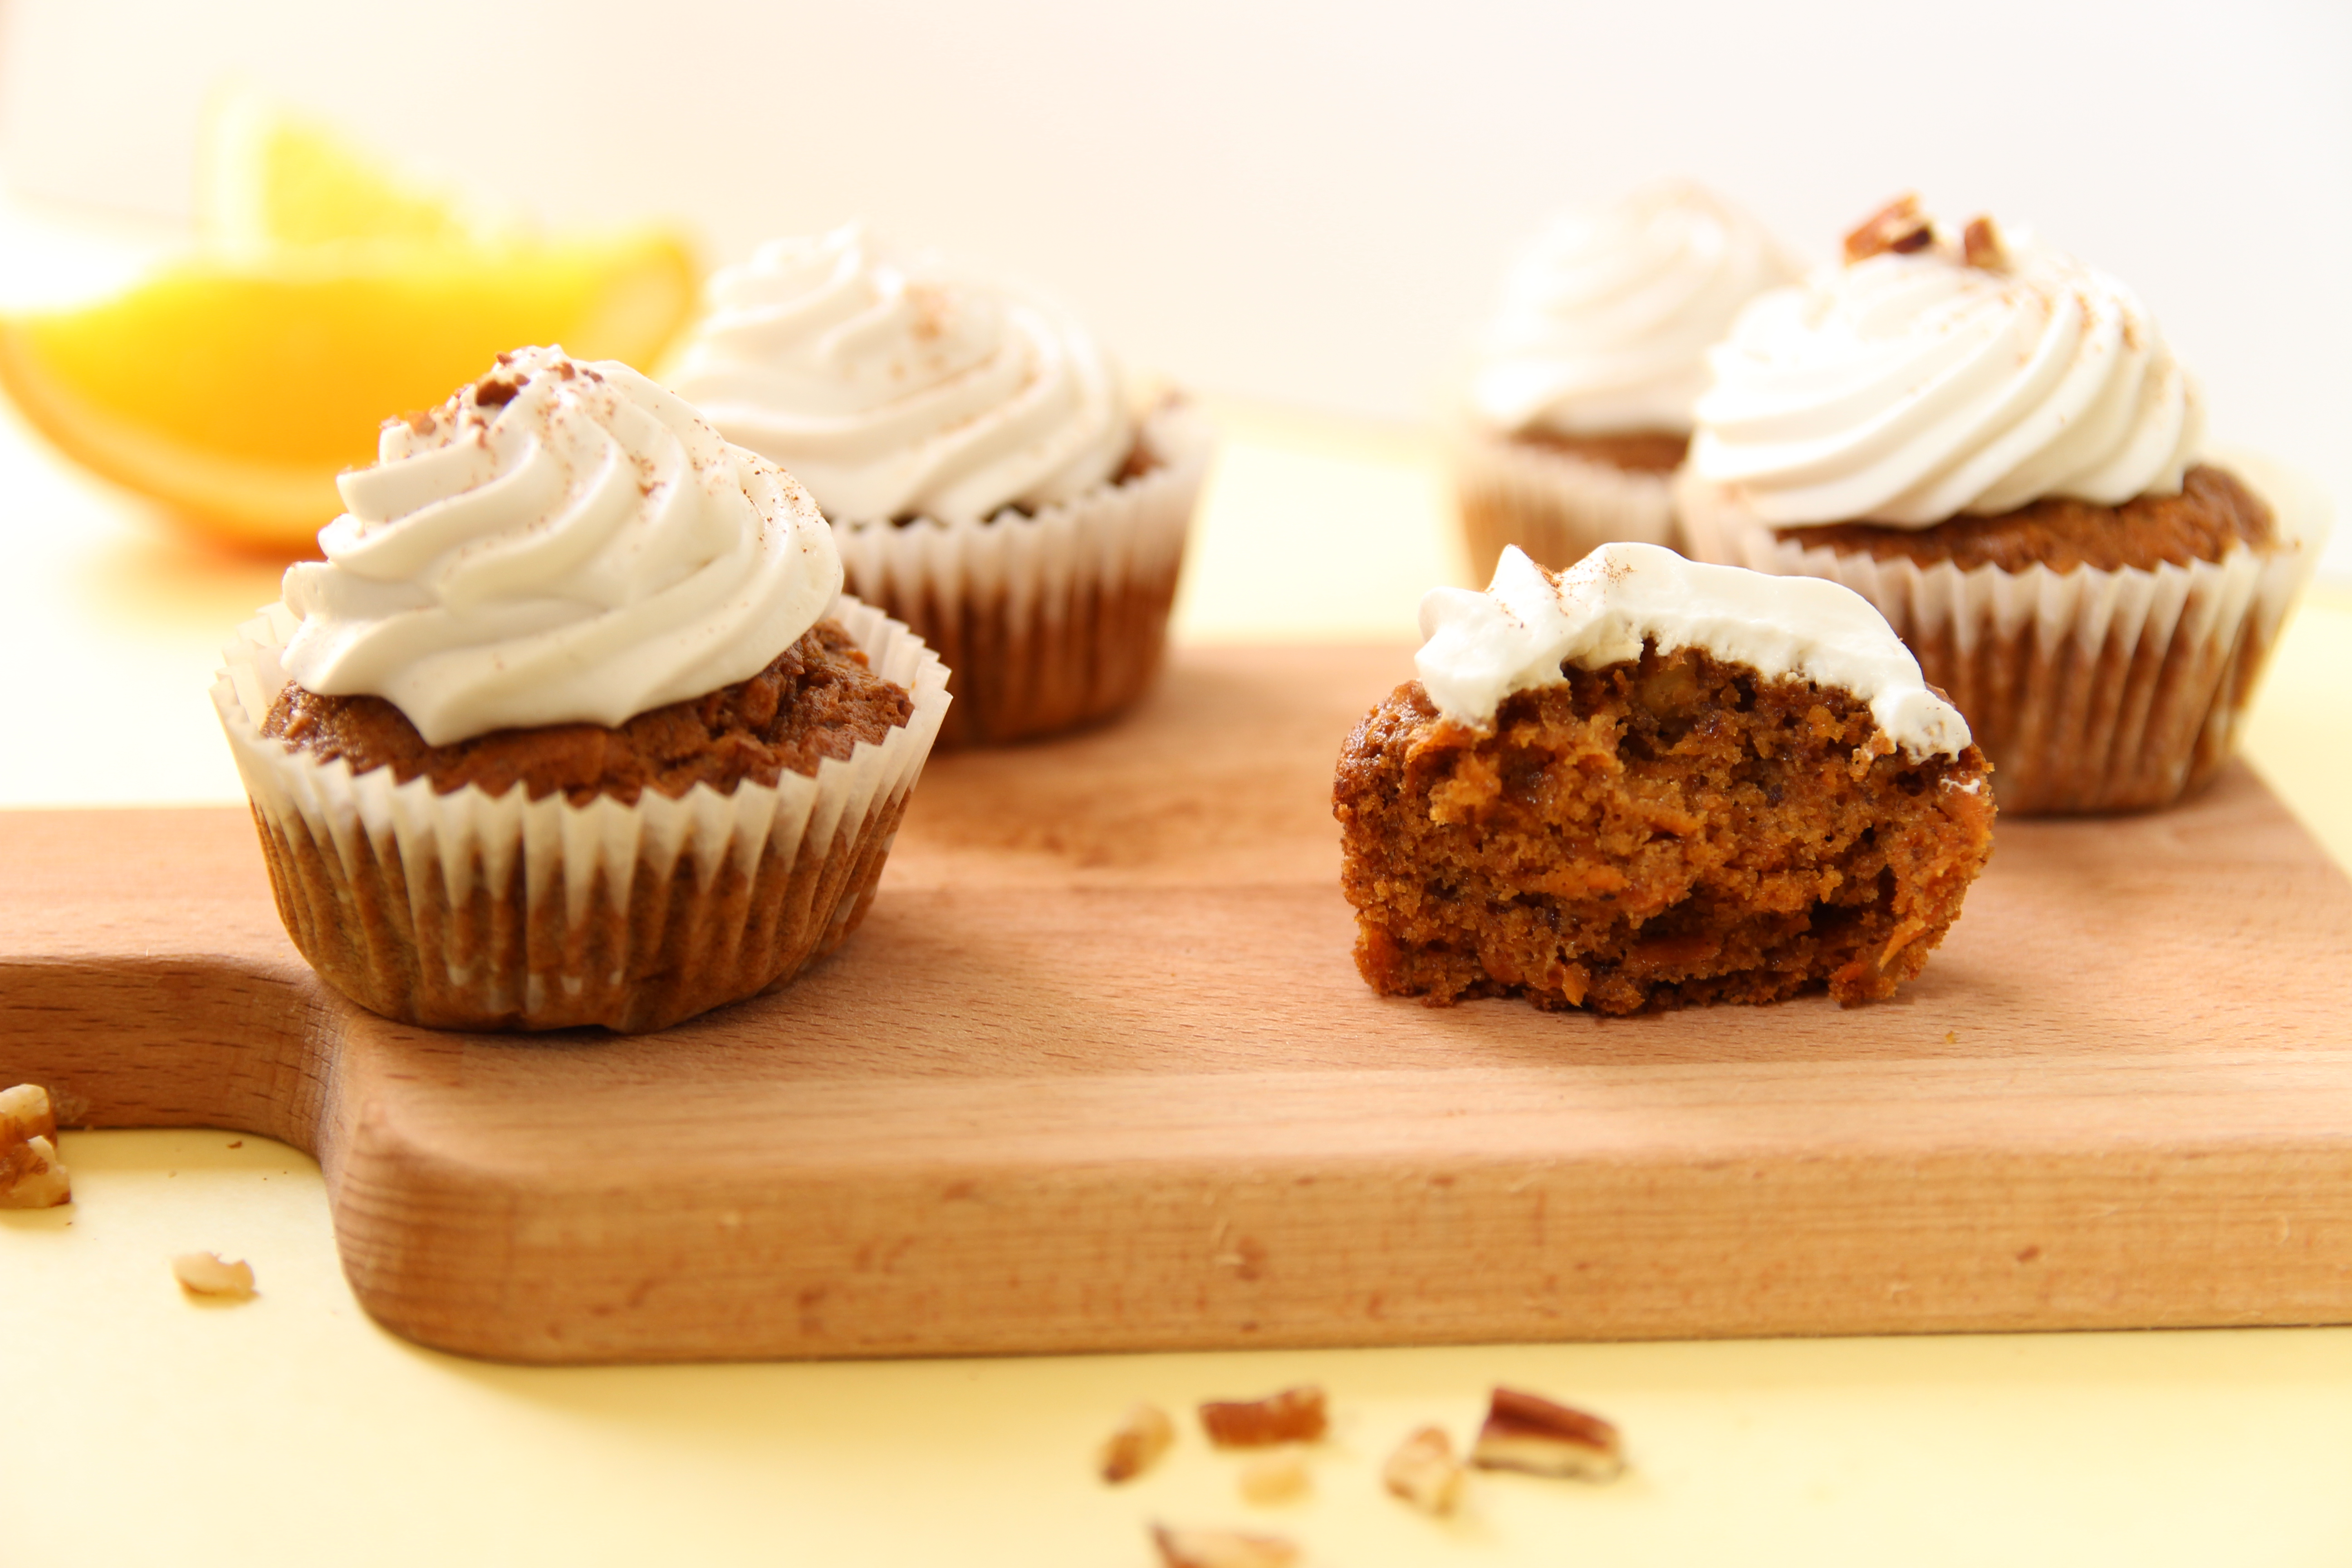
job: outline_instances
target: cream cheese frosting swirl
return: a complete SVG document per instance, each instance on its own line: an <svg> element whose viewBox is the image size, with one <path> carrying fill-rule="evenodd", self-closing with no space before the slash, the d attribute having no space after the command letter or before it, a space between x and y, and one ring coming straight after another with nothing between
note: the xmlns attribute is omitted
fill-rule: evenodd
<svg viewBox="0 0 2352 1568"><path fill-rule="evenodd" d="M1648 187L1612 207L1559 220L1522 256L1509 276L1497 315L1482 341L1469 391L1472 407L1483 421L1504 431L1591 435L1691 429L1693 405L1707 386L1706 352L1724 337L1742 307L1764 290L1796 281L1798 269L1759 224L1712 194L1687 183Z"/></svg>
<svg viewBox="0 0 2352 1568"><path fill-rule="evenodd" d="M1730 488L1760 521L1782 527L1857 521L1921 529L1962 514L1996 515L2053 495L2114 506L2141 494L2177 492L2202 431L2201 396L2137 296L2116 279L2015 236L1990 265L1969 262L1949 245L1872 255L1756 300L1710 359L1715 384L1701 400L1689 468L1696 479Z"/></svg>
<svg viewBox="0 0 2352 1568"><path fill-rule="evenodd" d="M1797 679L1848 690L1867 704L1879 729L1910 756L1958 755L1971 741L1960 712L1927 687L1916 661L1873 605L1850 589L1819 578L1775 575L1692 562L1661 546L1621 542L1604 545L1555 579L1515 546L1506 546L1487 591L1439 587L1424 595L1419 614L1425 642L1415 659L1423 688L1444 717L1475 729L1490 728L1504 699L1517 691L1559 683L1568 663L1588 670L1639 658L1647 640L1662 654L1694 646L1723 662L1748 666L1768 679Z"/></svg>
<svg viewBox="0 0 2352 1568"><path fill-rule="evenodd" d="M1126 458L1134 435L1116 367L1072 317L1043 300L954 273L935 258L899 258L853 224L820 237L776 240L710 280L708 308L667 380L731 438L792 470L835 522L929 516L942 521L984 521L1011 505L1032 509L1071 499L1108 480Z"/></svg>
<svg viewBox="0 0 2352 1568"><path fill-rule="evenodd" d="M435 746L499 729L585 721L613 726L653 707L704 694L756 674L821 617L842 584L843 570L825 521L791 476L725 440L685 402L618 362L574 363L555 347L502 354L499 368L433 412L385 423L376 464L339 477L347 510L319 534L326 561L290 567L282 597L302 622L280 658L287 674L308 689L328 695L373 694L390 700Z"/></svg>

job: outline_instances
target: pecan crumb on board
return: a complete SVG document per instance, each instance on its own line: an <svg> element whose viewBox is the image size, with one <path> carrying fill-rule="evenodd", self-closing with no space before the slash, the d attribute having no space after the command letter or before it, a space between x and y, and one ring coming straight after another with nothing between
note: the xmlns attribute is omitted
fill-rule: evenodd
<svg viewBox="0 0 2352 1568"><path fill-rule="evenodd" d="M1440 1427L1426 1425L1411 1434L1389 1458L1382 1468L1382 1481L1388 1491L1425 1512L1440 1516L1451 1513L1458 1501L1465 1471L1455 1456L1448 1435Z"/></svg>
<svg viewBox="0 0 2352 1568"><path fill-rule="evenodd" d="M70 1182L56 1148L57 1126L49 1093L41 1087L24 1083L0 1091L0 1207L33 1209L58 1206L70 1201Z"/></svg>
<svg viewBox="0 0 2352 1568"><path fill-rule="evenodd" d="M1169 1416L1156 1406L1139 1401L1129 1408L1118 1427L1103 1442L1097 1456L1099 1474L1105 1481L1117 1485L1133 1479L1150 1468L1173 1442L1174 1427Z"/></svg>
<svg viewBox="0 0 2352 1568"><path fill-rule="evenodd" d="M1615 1477L1625 1468L1618 1428L1602 1418L1525 1392L1497 1386L1493 1392L1490 1410L1473 1447L1470 1463L1480 1468L1517 1470L1537 1475L1603 1480Z"/></svg>
<svg viewBox="0 0 2352 1568"><path fill-rule="evenodd" d="M1255 1458L1244 1466L1238 1476L1238 1487L1244 1498L1254 1504L1270 1505L1296 1499L1307 1491L1311 1481L1306 1460L1296 1449L1289 1449Z"/></svg>
<svg viewBox="0 0 2352 1568"><path fill-rule="evenodd" d="M175 1256L170 1264L175 1279L189 1296L226 1300L245 1300L255 1296L255 1276L248 1263L242 1261L226 1262L213 1252L196 1252Z"/></svg>
<svg viewBox="0 0 2352 1568"><path fill-rule="evenodd" d="M1288 1568L1299 1561L1299 1549L1286 1538L1213 1530L1179 1530L1154 1524L1151 1532L1164 1568Z"/></svg>
<svg viewBox="0 0 2352 1568"><path fill-rule="evenodd" d="M1219 1447L1251 1447L1320 1440L1328 1427L1324 1390L1316 1384L1296 1385L1255 1401L1212 1401L1200 1405L1201 1421L1212 1443Z"/></svg>

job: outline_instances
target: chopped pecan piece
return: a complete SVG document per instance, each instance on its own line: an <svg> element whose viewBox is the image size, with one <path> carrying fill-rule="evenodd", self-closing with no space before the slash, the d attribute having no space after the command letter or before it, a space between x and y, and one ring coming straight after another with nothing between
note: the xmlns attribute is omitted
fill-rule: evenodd
<svg viewBox="0 0 2352 1568"><path fill-rule="evenodd" d="M1933 223L1920 212L1916 194L1906 194L1874 213L1843 237L1843 259L1851 265L1885 252L1909 253L1927 247L1934 240Z"/></svg>
<svg viewBox="0 0 2352 1568"><path fill-rule="evenodd" d="M1969 222L1963 233L1963 256L1968 266L1988 270L2001 270L2007 267L2008 258L1997 226L1990 216L1979 216Z"/></svg>
<svg viewBox="0 0 2352 1568"><path fill-rule="evenodd" d="M243 1261L225 1262L215 1253L200 1252L174 1256L170 1266L175 1278L185 1292L193 1296L239 1300L249 1299L255 1294L255 1276L248 1263Z"/></svg>
<svg viewBox="0 0 2352 1568"><path fill-rule="evenodd" d="M58 1131L50 1098L46 1089L33 1084L21 1084L0 1091L0 1145L20 1142L36 1135L54 1140Z"/></svg>
<svg viewBox="0 0 2352 1568"><path fill-rule="evenodd" d="M1308 1489L1309 1475L1305 1458L1294 1449L1255 1458L1243 1468L1238 1478L1239 1489L1245 1500L1261 1505L1278 1503L1297 1497Z"/></svg>
<svg viewBox="0 0 2352 1568"><path fill-rule="evenodd" d="M1200 1407L1201 1421L1212 1443L1220 1447L1251 1447L1320 1440L1327 1429L1326 1396L1319 1385L1294 1385L1260 1400L1204 1402Z"/></svg>
<svg viewBox="0 0 2352 1568"><path fill-rule="evenodd" d="M1465 1471L1455 1458L1447 1433L1435 1426L1419 1427L1392 1453L1382 1468L1382 1480L1388 1491L1424 1511L1440 1516L1451 1513L1457 1503Z"/></svg>
<svg viewBox="0 0 2352 1568"><path fill-rule="evenodd" d="M49 1095L44 1088L28 1084L0 1090L0 1208L47 1208L59 1205L70 1201L70 1182L56 1149L57 1128Z"/></svg>
<svg viewBox="0 0 2352 1568"><path fill-rule="evenodd" d="M1624 1468L1621 1436L1612 1424L1597 1416L1530 1394L1498 1386L1493 1391L1490 1410L1473 1447L1470 1463L1481 1468L1517 1470L1543 1476L1608 1479Z"/></svg>
<svg viewBox="0 0 2352 1568"><path fill-rule="evenodd" d="M60 1206L71 1201L70 1179L49 1137L36 1135L0 1151L0 1208L38 1209Z"/></svg>
<svg viewBox="0 0 2352 1568"><path fill-rule="evenodd" d="M1151 1531L1164 1568L1288 1568L1299 1560L1298 1547L1282 1537L1219 1531L1177 1530L1155 1523Z"/></svg>
<svg viewBox="0 0 2352 1568"><path fill-rule="evenodd" d="M1172 1443L1175 1432L1170 1417L1155 1405L1139 1402L1131 1406L1118 1427L1105 1440L1098 1453L1099 1473L1104 1480L1116 1485L1136 1478L1152 1467Z"/></svg>

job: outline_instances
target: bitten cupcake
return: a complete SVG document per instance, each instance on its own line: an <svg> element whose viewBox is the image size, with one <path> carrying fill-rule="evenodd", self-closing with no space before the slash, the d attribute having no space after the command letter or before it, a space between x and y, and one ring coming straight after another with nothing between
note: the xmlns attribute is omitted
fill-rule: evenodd
<svg viewBox="0 0 2352 1568"><path fill-rule="evenodd" d="M1833 584L1694 563L1661 547L1621 542L1555 575L1507 547L1486 593L1439 587L1423 596L1418 673L1360 721L1340 752L1332 798L1342 830L1341 887L1357 911L1357 966L1374 990L1444 1005L1475 996L1524 995L1539 1006L1620 1014L1704 1004L1770 1002L1823 986L1844 1005L1882 999L1923 970L1990 855L1994 815L1984 760L1961 716L1923 684L1916 663L1870 605Z"/></svg>
<svg viewBox="0 0 2352 1568"><path fill-rule="evenodd" d="M289 569L282 599L241 630L212 693L249 794L281 916L297 946L324 978L362 1006L414 1024L477 1029L656 1028L785 983L846 937L863 917L906 802L948 706L944 667L904 626L839 593L843 570L823 516L792 477L725 440L682 401L619 363L576 363L553 348L518 351L437 409L385 424L377 464L338 479L348 510L320 534L326 560Z"/></svg>
<svg viewBox="0 0 2352 1568"><path fill-rule="evenodd" d="M942 654L957 700L944 733L950 742L1002 742L1061 731L1115 714L1142 695L1160 665L1186 535L1205 468L1211 437L1197 415L1172 400L1137 417L1115 365L1075 319L1045 300L961 273L934 257L895 254L854 224L821 237L777 240L711 280L707 309L666 379L730 437L800 477L834 526L853 591L907 622Z"/></svg>
<svg viewBox="0 0 2352 1568"><path fill-rule="evenodd" d="M1979 217L1957 237L1940 233L1906 196L1847 236L1844 263L1756 301L1711 360L1715 383L1697 406L1698 430L1677 492L1691 548L1706 559L1839 581L1873 601L1960 709L1990 760L2002 810L2033 814L2158 807L2202 784L2224 763L2278 626L2315 563L2317 541L2298 538L2239 477L2199 459L2200 395L2137 297L2116 279Z"/></svg>
<svg viewBox="0 0 2352 1568"><path fill-rule="evenodd" d="M1506 544L1517 544L1540 563L1563 569L1605 542L1676 542L1670 477L1685 458L1695 401L1706 385L1705 353L1727 332L1739 310L1761 291L1793 281L1798 270L1761 226L1717 195L1679 182L1651 187L1606 210L1564 217L1523 255L1510 274L1499 310L1480 341L1453 447L1454 491L1475 574L1484 581Z"/></svg>

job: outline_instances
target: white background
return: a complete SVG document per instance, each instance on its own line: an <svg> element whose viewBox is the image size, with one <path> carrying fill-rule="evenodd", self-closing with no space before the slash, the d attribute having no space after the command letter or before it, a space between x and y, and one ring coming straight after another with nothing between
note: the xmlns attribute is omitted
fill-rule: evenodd
<svg viewBox="0 0 2352 1568"><path fill-rule="evenodd" d="M1227 394L1418 420L1457 336L1483 307L1507 247L1558 206L1670 171L1709 178L1817 252L1883 195L1916 183L1945 211L2024 216L2140 285L2206 378L2221 427L2352 487L2347 458L2352 5L2045 11L1993 0L1913 11L1865 6L1381 11L1336 0L1193 0L1180 11L889 6L524 5L412 0L361 7L282 0L0 0L0 174L22 194L184 212L201 94L227 68L562 217L684 214L721 255L853 212L1054 283L1132 358ZM1456 1559L1639 1563L2343 1563L2352 1446L2352 1331L2039 1335L563 1370L499 1367L418 1351L366 1323L341 1278L316 1166L264 1140L162 1131L66 1136L79 1205L0 1222L0 1345L42 1448L0 1466L9 1562L603 1563L997 1560L1143 1563L1148 1549L1124 1510L1233 1519L1232 1470L1192 1441L1142 1496L1093 1488L1081 1461L1127 1402L1245 1394L1311 1378L1333 1388L1341 1426L1297 1528L1349 1562ZM18 679L11 716L41 747L0 745L0 801L238 797L202 694L223 627L269 593L270 572L139 531L117 497L18 445L0 419L0 651L77 679ZM1445 1536L1377 1495L1368 1460L1409 1423L1475 1420L1475 1393L1498 1378L1593 1404L1627 1426L1638 1468L1605 1491L1496 1477ZM1266 497L1316 495L1315 521L1393 542L1439 511L1427 465L1365 462L1363 447L1415 448L1390 429L1321 465L1302 436L1222 467L1237 521L1279 516ZM2313 818L2341 824L2347 621L2339 592L2291 631L2253 718L2248 750L2310 784ZM181 1302L159 1259L194 1247L256 1260L264 1295L224 1312ZM144 770L134 779L97 742L87 690L141 716ZM62 770L86 760L116 781L112 796Z"/></svg>
<svg viewBox="0 0 2352 1568"><path fill-rule="evenodd" d="M1694 174L1752 206L1801 251L1827 256L1843 228L1892 193L1916 186L1937 212L2023 222L2137 285L2209 389L2216 438L2264 447L2351 497L2352 5L2306 3L1903 5L1855 0L1665 5L1349 4L1349 0L1196 0L1146 7L1076 0L753 4L747 0L411 0L366 5L304 0L0 0L0 170L16 193L173 215L188 210L194 131L206 92L230 76L335 115L362 135L565 220L680 216L725 260L764 237L867 215L896 235L1021 273L1064 294L1127 359L1225 394L1396 419L1426 417L1512 247L1559 209L1665 174Z"/></svg>

